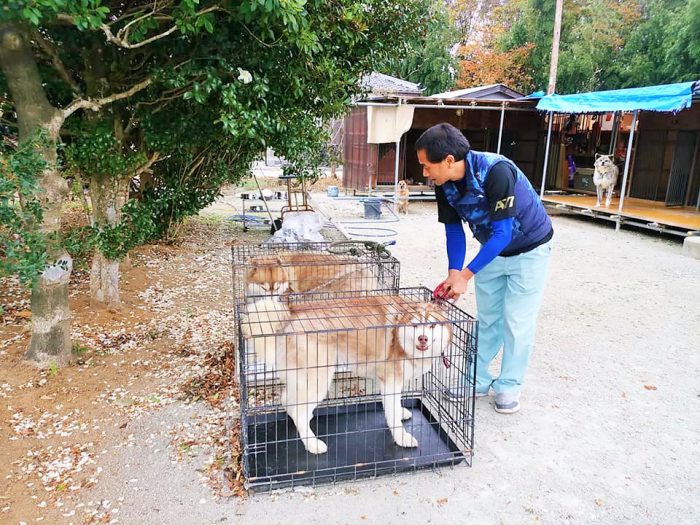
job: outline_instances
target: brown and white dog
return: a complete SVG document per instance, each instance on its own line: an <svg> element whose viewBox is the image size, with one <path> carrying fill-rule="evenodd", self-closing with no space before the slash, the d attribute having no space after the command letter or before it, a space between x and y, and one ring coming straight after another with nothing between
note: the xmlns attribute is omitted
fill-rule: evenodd
<svg viewBox="0 0 700 525"><path fill-rule="evenodd" d="M612 155L606 155L596 154L595 159L593 181L596 187L597 195L597 199L595 207L600 207L604 191L606 193L605 206L608 207L610 206L615 185L617 181L619 172L618 167L614 164Z"/></svg>
<svg viewBox="0 0 700 525"><path fill-rule="evenodd" d="M407 182L405 180L401 180L398 184L397 200L398 206L398 212L401 213L408 214L409 201L409 197L410 193Z"/></svg>
<svg viewBox="0 0 700 525"><path fill-rule="evenodd" d="M401 394L404 384L429 371L438 358L448 350L451 338L451 326L440 306L434 303L416 302L400 296L377 296L328 300L297 304L289 304L271 299L263 299L250 306L242 327L243 333L259 361L276 370L285 387L280 400L295 425L306 449L312 454L324 454L328 446L316 437L310 426L314 408L326 398L336 366L343 366L359 376L376 380L380 390L387 424L397 445L404 447L417 447L419 442L402 426L402 421L411 418L411 412L401 406Z"/></svg>
<svg viewBox="0 0 700 525"><path fill-rule="evenodd" d="M307 292L356 291L374 289L378 287L377 278L371 271L368 265L343 255L309 253L301 251L292 251L251 258L245 277L247 296L281 295L290 292L298 293Z"/></svg>

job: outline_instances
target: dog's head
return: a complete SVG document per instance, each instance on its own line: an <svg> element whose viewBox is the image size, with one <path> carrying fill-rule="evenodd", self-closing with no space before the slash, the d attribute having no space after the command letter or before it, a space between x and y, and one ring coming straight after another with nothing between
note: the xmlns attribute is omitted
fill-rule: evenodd
<svg viewBox="0 0 700 525"><path fill-rule="evenodd" d="M403 319L397 329L396 337L406 355L412 359L433 359L448 351L451 340L451 326L447 317L439 305L432 303L420 303L409 319Z"/></svg>
<svg viewBox="0 0 700 525"><path fill-rule="evenodd" d="M284 267L275 259L262 259L251 261L253 265L246 273L246 283L249 296L272 296L284 294L289 290L290 285L288 277Z"/></svg>
<svg viewBox="0 0 700 525"><path fill-rule="evenodd" d="M604 169L614 165L612 155L608 155L596 154L594 165L595 169Z"/></svg>
<svg viewBox="0 0 700 525"><path fill-rule="evenodd" d="M399 191L403 191L407 190L408 186L407 182L405 180L401 180L400 182L399 180L398 187Z"/></svg>

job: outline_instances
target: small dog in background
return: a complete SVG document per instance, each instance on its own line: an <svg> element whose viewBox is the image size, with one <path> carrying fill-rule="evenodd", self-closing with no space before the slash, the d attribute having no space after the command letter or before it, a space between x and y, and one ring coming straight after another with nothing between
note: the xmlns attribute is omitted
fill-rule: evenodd
<svg viewBox="0 0 700 525"><path fill-rule="evenodd" d="M617 181L619 172L618 167L614 164L612 155L606 155L596 154L595 159L593 181L596 187L597 195L597 201L594 207L600 207L604 191L606 193L605 206L609 208L611 201L615 185Z"/></svg>
<svg viewBox="0 0 700 525"><path fill-rule="evenodd" d="M398 184L397 200L398 204L398 212L401 213L408 214L409 198L410 193L407 182L405 180L401 180Z"/></svg>

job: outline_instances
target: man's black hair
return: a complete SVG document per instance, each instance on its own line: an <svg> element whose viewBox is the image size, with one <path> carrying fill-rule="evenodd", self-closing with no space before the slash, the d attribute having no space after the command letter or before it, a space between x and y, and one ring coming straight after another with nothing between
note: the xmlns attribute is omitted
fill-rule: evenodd
<svg viewBox="0 0 700 525"><path fill-rule="evenodd" d="M452 155L456 161L464 160L467 154L470 150L470 144L464 135L455 127L447 123L442 123L431 127L423 133L415 143L415 150L424 150L427 158L430 162L435 163L440 162L445 159L448 155Z"/></svg>

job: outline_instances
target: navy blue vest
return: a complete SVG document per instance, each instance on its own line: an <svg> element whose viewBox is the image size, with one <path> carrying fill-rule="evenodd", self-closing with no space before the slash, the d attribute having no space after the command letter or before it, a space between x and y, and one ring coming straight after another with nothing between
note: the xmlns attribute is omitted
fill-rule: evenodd
<svg viewBox="0 0 700 525"><path fill-rule="evenodd" d="M465 176L466 192L463 197L453 181L445 182L442 187L447 200L469 226L474 236L483 245L491 237L492 231L489 204L484 191L484 184L488 177L492 167L499 162L507 162L515 171L515 184L514 189L516 214L513 221L512 240L502 253L507 254L515 253L542 240L552 229L551 221L530 182L519 168L508 158L495 153L470 151L465 159Z"/></svg>

